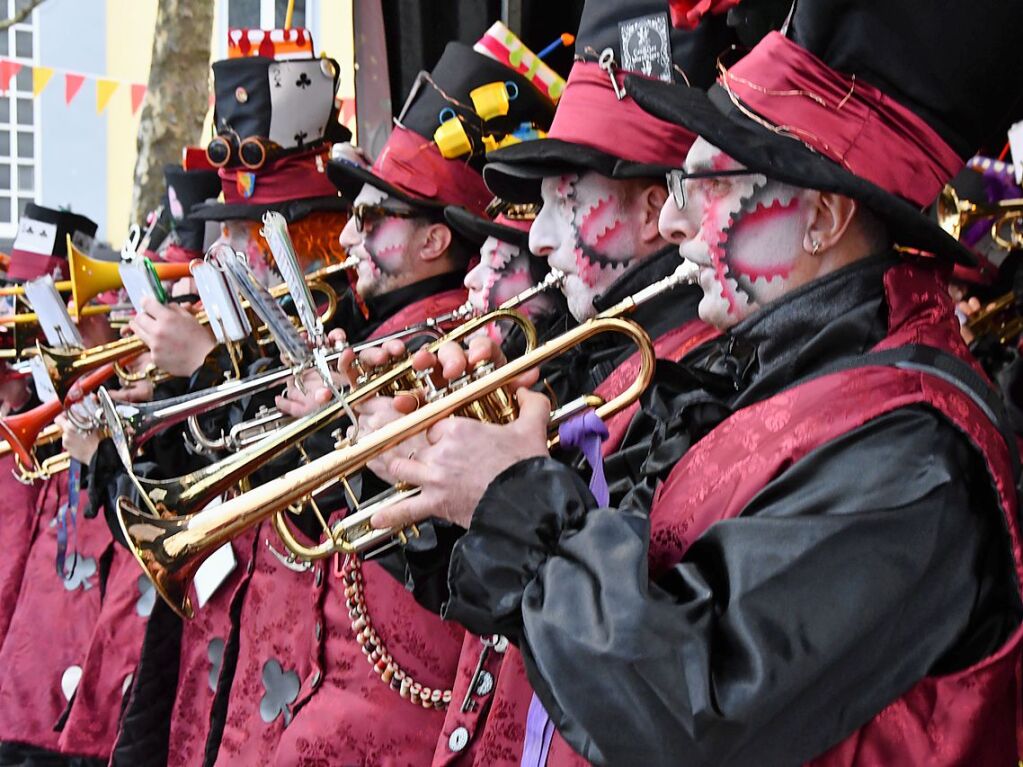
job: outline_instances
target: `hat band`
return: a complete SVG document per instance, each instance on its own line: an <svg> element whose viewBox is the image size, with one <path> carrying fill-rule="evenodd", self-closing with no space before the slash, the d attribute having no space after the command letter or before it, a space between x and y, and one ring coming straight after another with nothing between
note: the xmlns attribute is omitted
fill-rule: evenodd
<svg viewBox="0 0 1023 767"><path fill-rule="evenodd" d="M920 207L928 205L965 162L920 116L873 86L832 70L821 59L774 31L730 69L723 69L719 82L739 108L750 117L778 133L789 135L860 177Z"/></svg>
<svg viewBox="0 0 1023 767"><path fill-rule="evenodd" d="M593 62L577 61L573 66L547 137L592 148L617 158L638 163L680 167L695 139L695 135L681 126L657 118L645 111L628 95L619 102L611 85L609 74Z"/></svg>
<svg viewBox="0 0 1023 767"><path fill-rule="evenodd" d="M372 173L412 197L435 203L461 206L481 215L492 197L483 182L482 176L463 160L448 160L442 156L435 142L407 128L396 125L371 169Z"/></svg>
<svg viewBox="0 0 1023 767"><path fill-rule="evenodd" d="M12 249L10 255L10 263L7 273L7 279L16 280L30 280L49 274L58 279L64 279L68 277L67 259L61 256L55 256L17 249Z"/></svg>
<svg viewBox="0 0 1023 767"><path fill-rule="evenodd" d="M337 190L327 177L325 171L329 150L323 146L298 154L288 155L265 165L257 172L249 171L243 167L221 168L219 172L225 203L255 205L279 203L293 200L337 195Z"/></svg>

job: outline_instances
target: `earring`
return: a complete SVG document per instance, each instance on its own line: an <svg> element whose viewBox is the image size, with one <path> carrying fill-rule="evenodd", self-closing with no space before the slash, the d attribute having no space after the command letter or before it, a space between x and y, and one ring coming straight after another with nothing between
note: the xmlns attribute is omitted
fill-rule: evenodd
<svg viewBox="0 0 1023 767"><path fill-rule="evenodd" d="M811 254L816 256L820 250L821 244L819 240L815 239L811 241L812 249Z"/></svg>

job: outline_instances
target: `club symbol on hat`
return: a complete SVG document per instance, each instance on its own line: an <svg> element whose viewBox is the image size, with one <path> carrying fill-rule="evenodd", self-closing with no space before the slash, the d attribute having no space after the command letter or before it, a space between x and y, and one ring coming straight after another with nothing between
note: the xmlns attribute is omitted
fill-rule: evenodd
<svg viewBox="0 0 1023 767"><path fill-rule="evenodd" d="M312 83L307 74L303 71L295 82L296 86L300 88L306 88L312 84Z"/></svg>
<svg viewBox="0 0 1023 767"><path fill-rule="evenodd" d="M295 142L298 147L304 146L305 139L308 137L308 133L305 131L297 131L293 137Z"/></svg>
<svg viewBox="0 0 1023 767"><path fill-rule="evenodd" d="M292 716L288 706L297 699L300 688L300 680L297 673L292 670L284 670L277 659L270 659L263 665L262 680L266 692L260 702L260 715L264 722L268 724L272 723L279 715L283 715L285 726L289 723Z"/></svg>

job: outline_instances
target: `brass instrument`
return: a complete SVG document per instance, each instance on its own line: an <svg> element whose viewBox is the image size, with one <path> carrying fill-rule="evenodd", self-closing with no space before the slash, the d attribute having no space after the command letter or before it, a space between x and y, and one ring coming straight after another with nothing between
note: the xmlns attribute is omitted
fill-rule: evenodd
<svg viewBox="0 0 1023 767"><path fill-rule="evenodd" d="M964 228L979 220L993 218L990 234L995 243L1007 250L1023 247L1023 231L1018 227L1023 226L1023 198L1002 200L995 203L976 203L966 200L961 200L951 185L945 185L936 204L938 224L949 234L958 240ZM1007 232L1002 230L1008 226Z"/></svg>
<svg viewBox="0 0 1023 767"><path fill-rule="evenodd" d="M133 336L84 350L64 350L37 344L37 353L42 359L58 393L62 394L77 376L110 362L122 363L131 357L146 351L145 343ZM327 302L323 312L323 321L328 321L337 309L337 294L324 279L340 269L338 264L318 270L307 277L311 290L326 296ZM281 283L270 290L271 295L276 299L288 294L286 284ZM199 312L195 317L201 325L209 324L209 319L205 312ZM126 381L141 379L120 369L119 376ZM147 369L145 378L151 376L154 372Z"/></svg>
<svg viewBox="0 0 1023 767"><path fill-rule="evenodd" d="M991 336L997 339L999 345L1005 346L1010 344L1023 333L1023 315L1021 315L1018 298L1014 292L1009 292L995 299L973 315L969 317L964 326L973 336L976 342L983 338Z"/></svg>
<svg viewBox="0 0 1023 767"><path fill-rule="evenodd" d="M55 286L59 292L71 292L74 302L74 315L104 313L110 309L103 307L94 307L84 313L82 307L101 293L119 289L122 285L118 262L91 258L73 245L70 235L67 235L67 246L70 280L56 281ZM188 263L153 263L159 279L179 279L189 276ZM30 313L0 317L0 324L31 322L35 321L35 315ZM0 287L0 296L8 295L23 296L25 292L24 286Z"/></svg>
<svg viewBox="0 0 1023 767"><path fill-rule="evenodd" d="M635 401L650 382L655 364L654 346L645 331L634 322L620 317L660 292L694 280L698 268L685 262L676 273L538 348L532 347L521 357L496 370L486 369L409 415L396 420L355 443L342 445L339 449L210 509L168 518L158 518L142 512L123 496L118 501L118 518L131 550L159 593L178 614L191 618L192 608L187 591L197 569L211 552L253 525L273 515L283 514L288 508L363 468L371 459L448 416L481 407L497 412L503 421L511 416L513 396L505 387L517 377L598 334L612 331L629 336L641 351L641 365L635 381L618 396L604 403L588 394L583 406L596 406L596 413L603 418ZM294 553L300 558L317 558L337 552L356 553L402 531L379 531L369 527L369 514L362 509L329 528L328 540L312 548L301 546ZM388 384L399 380L407 361L386 376ZM292 536L284 536L285 545L297 543ZM374 380L375 390L384 388Z"/></svg>

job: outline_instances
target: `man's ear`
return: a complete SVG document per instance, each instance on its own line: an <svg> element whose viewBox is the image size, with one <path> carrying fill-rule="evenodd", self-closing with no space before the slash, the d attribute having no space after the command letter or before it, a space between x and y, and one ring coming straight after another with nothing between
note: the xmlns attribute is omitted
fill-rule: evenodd
<svg viewBox="0 0 1023 767"><path fill-rule="evenodd" d="M434 222L420 230L421 244L419 251L420 259L427 262L433 261L445 255L450 247L452 239L452 233L449 227L444 223Z"/></svg>
<svg viewBox="0 0 1023 767"><path fill-rule="evenodd" d="M664 183L649 184L642 188L637 200L636 213L640 228L639 237L641 242L647 244L653 243L662 238L659 229L659 219L661 210L667 199L667 190Z"/></svg>
<svg viewBox="0 0 1023 767"><path fill-rule="evenodd" d="M811 207L807 229L804 235L803 247L805 251L814 255L826 253L843 238L856 216L858 209L858 202L846 196L831 192L814 192L809 197Z"/></svg>

